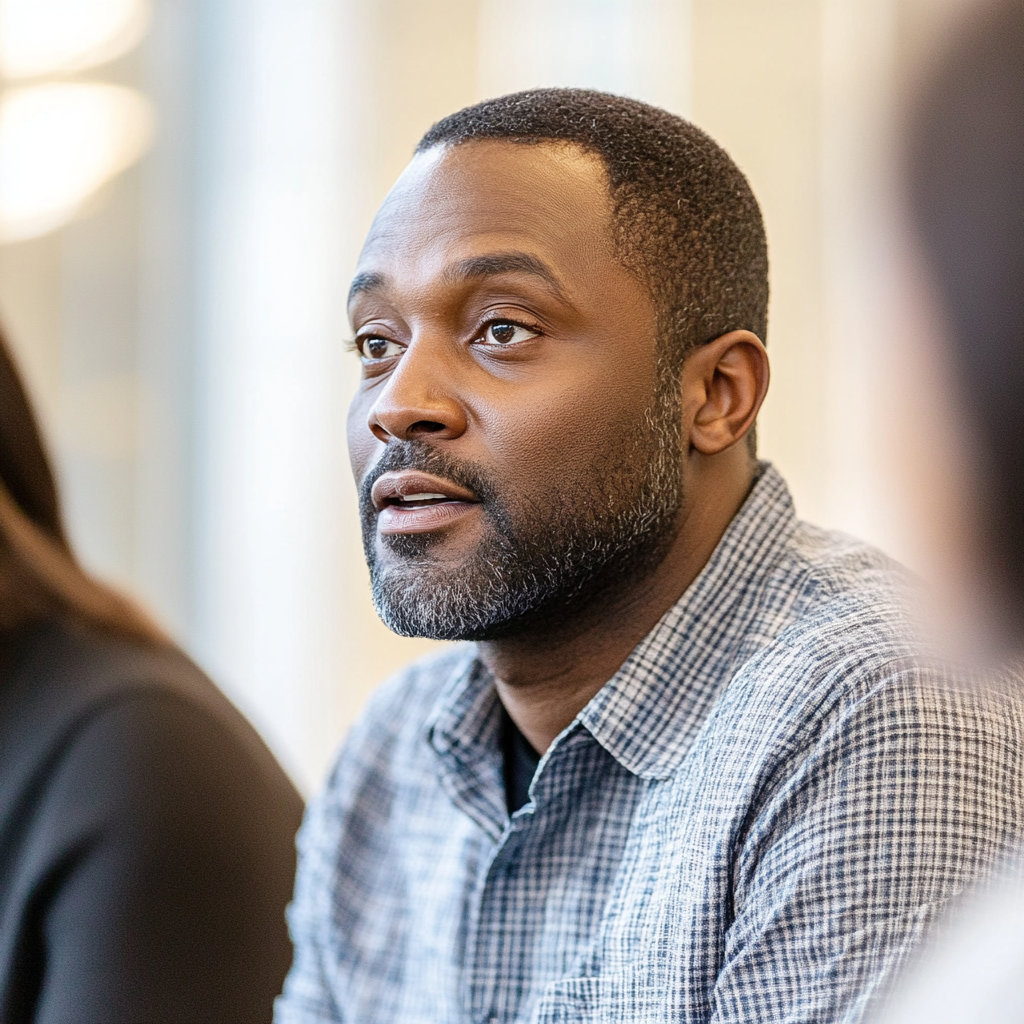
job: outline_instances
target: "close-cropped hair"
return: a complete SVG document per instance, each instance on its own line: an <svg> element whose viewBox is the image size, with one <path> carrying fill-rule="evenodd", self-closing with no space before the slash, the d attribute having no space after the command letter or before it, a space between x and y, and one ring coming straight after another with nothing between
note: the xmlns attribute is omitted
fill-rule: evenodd
<svg viewBox="0 0 1024 1024"><path fill-rule="evenodd" d="M487 100L446 117L427 131L416 148L418 153L440 145L459 145L475 140L503 140L524 144L559 143L575 146L600 158L606 170L613 207L614 244L618 257L650 290L655 307L662 350L673 369L696 347L733 330L747 329L765 341L769 290L767 244L760 208L745 177L725 151L693 124L666 111L638 101L596 91L554 88L527 91Z"/></svg>
<svg viewBox="0 0 1024 1024"><path fill-rule="evenodd" d="M54 614L123 638L149 644L164 645L170 642L142 610L124 596L89 575L74 556L63 522L56 481L39 428L6 340L0 332L0 634Z"/></svg>

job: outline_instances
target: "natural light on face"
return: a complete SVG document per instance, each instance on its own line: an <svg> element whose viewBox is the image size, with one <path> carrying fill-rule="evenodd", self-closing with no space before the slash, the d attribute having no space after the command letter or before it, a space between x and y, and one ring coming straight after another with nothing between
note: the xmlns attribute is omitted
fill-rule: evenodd
<svg viewBox="0 0 1024 1024"><path fill-rule="evenodd" d="M149 146L155 132L152 105L135 89L93 82L60 82L53 78L110 61L136 46L144 35L150 18L147 0L0 0L0 73L7 83L18 82L0 96L0 242L15 241L40 235L67 223L98 188L137 160Z"/></svg>

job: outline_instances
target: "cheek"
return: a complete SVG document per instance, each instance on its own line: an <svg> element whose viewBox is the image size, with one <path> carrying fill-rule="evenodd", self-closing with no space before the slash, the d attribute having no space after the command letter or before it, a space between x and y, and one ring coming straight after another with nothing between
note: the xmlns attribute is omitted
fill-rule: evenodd
<svg viewBox="0 0 1024 1024"><path fill-rule="evenodd" d="M347 437L350 465L357 484L360 482L374 459L377 448L380 444L368 427L368 404L363 394L357 394L350 405L347 418Z"/></svg>
<svg viewBox="0 0 1024 1024"><path fill-rule="evenodd" d="M622 461L632 449L645 412L654 400L652 381L626 378L618 382L576 379L560 387L537 388L501 404L492 403L479 417L488 439L488 446L497 464L507 468L509 485L526 495L561 489L578 484L586 485L601 468Z"/></svg>

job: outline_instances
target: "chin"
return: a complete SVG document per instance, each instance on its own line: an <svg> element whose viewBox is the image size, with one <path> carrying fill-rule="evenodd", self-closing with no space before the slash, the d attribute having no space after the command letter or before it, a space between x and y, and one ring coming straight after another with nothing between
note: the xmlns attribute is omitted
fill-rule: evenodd
<svg viewBox="0 0 1024 1024"><path fill-rule="evenodd" d="M557 588L543 587L534 576L533 586L507 586L507 581L488 564L477 564L454 569L450 566L415 564L386 568L374 567L371 572L374 605L382 621L397 635L449 641L495 641L527 636L558 635L570 630L588 603L578 591L568 594Z"/></svg>

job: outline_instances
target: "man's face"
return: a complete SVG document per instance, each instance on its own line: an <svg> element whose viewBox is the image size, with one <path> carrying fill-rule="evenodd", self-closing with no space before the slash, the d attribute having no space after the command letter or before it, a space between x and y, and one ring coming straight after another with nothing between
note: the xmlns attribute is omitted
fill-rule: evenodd
<svg viewBox="0 0 1024 1024"><path fill-rule="evenodd" d="M364 541L378 611L389 627L402 634L451 639L494 639L533 630L557 632L590 607L642 580L673 540L681 502L678 388L659 383L655 312L648 292L613 255L612 207L601 162L569 147L483 141L417 155L383 204L362 252L350 300L350 316L363 363L363 380L349 411L349 451L360 494Z"/></svg>

